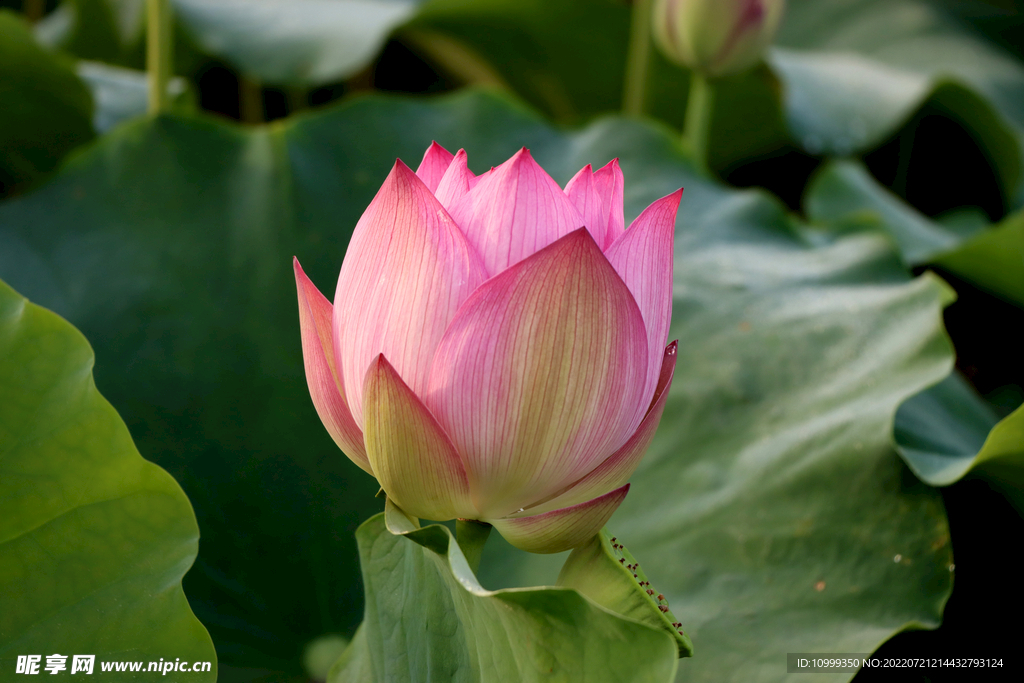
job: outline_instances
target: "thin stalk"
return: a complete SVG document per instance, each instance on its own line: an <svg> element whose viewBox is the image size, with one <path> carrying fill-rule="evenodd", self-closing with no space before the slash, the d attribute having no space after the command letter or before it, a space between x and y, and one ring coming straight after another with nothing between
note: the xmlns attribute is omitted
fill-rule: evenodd
<svg viewBox="0 0 1024 683"><path fill-rule="evenodd" d="M709 142L712 114L714 106L714 84L694 70L691 74L691 79L684 128L684 140L688 143L694 154L696 160L704 170L708 169L708 160Z"/></svg>
<svg viewBox="0 0 1024 683"><path fill-rule="evenodd" d="M653 0L634 0L631 21L631 31L627 58L623 110L625 114L638 116L644 113L646 102L646 92L651 50L651 8Z"/></svg>
<svg viewBox="0 0 1024 683"><path fill-rule="evenodd" d="M170 103L168 84L172 73L173 45L172 13L169 0L147 0L147 63L148 85L148 110L150 114L155 114L168 110Z"/></svg>
<svg viewBox="0 0 1024 683"><path fill-rule="evenodd" d="M479 566L485 544L492 528L490 524L474 520L457 519L456 524L456 537L459 545L471 569L475 574Z"/></svg>

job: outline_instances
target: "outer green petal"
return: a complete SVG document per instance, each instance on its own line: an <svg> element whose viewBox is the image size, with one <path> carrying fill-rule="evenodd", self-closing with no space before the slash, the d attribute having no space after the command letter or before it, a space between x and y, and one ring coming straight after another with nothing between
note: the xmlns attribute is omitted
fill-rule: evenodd
<svg viewBox="0 0 1024 683"><path fill-rule="evenodd" d="M450 440L431 414L381 353L368 369L364 385L365 428L364 435L368 457L379 482L387 494L400 507L411 515L432 520L446 520L454 518L476 518L478 513L472 503L467 477L460 458Z"/></svg>
<svg viewBox="0 0 1024 683"><path fill-rule="evenodd" d="M488 520L510 544L525 551L544 554L561 552L579 546L598 533L622 502L630 488L628 484L616 490L587 502L534 516Z"/></svg>

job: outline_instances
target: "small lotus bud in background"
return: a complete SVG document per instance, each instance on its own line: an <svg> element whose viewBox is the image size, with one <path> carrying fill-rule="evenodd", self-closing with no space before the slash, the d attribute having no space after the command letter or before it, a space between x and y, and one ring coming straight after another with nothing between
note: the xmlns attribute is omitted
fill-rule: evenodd
<svg viewBox="0 0 1024 683"><path fill-rule="evenodd" d="M659 47L670 60L692 69L707 77L717 77L736 73L754 65L772 40L782 17L785 0L656 0L653 16L654 34Z"/></svg>

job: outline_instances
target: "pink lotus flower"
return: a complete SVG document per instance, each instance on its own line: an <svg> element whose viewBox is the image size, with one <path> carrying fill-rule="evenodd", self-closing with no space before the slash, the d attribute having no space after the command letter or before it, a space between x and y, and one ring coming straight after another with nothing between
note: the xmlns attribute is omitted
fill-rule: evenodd
<svg viewBox="0 0 1024 683"><path fill-rule="evenodd" d="M511 544L530 552L558 552L581 544L598 532L626 496L629 478L650 442L660 420L675 367L675 343L665 347L671 313L674 223L682 189L653 203L625 231L623 213L623 177L616 160L597 171L585 166L563 189L523 150L479 178L469 171L464 150L454 156L434 142L415 174L399 160L356 226L339 277L333 308L294 261L307 382L318 414L334 440L353 462L376 478L390 499L411 515L432 520L459 518L490 522Z"/></svg>

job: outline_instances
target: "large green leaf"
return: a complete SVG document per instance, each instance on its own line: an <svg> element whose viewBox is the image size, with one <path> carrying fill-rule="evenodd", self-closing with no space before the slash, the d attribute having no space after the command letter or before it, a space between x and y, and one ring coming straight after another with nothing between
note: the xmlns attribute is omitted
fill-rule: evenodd
<svg viewBox="0 0 1024 683"><path fill-rule="evenodd" d="M583 683L627 680L639 683L670 683L676 671L677 649L672 637L659 627L624 618L594 604L572 589L554 587L487 591L478 582L450 531L439 524L423 528L389 504L386 513L371 518L356 531L368 600L365 619L356 640L329 677L330 683L369 683L373 681L429 683L451 683L565 680Z"/></svg>
<svg viewBox="0 0 1024 683"><path fill-rule="evenodd" d="M1020 513L1024 516L1024 406L1021 406L998 423L989 434L975 460L975 466L980 474L1000 488Z"/></svg>
<svg viewBox="0 0 1024 683"><path fill-rule="evenodd" d="M953 19L939 7L924 0L790 0L778 40L783 49L774 51L770 60L784 86L786 115L793 135L812 153L846 154L871 148L893 133L929 98L969 130L991 161L1012 205L1024 203L1024 174L1022 170L1022 142L1024 138L1024 64Z"/></svg>
<svg viewBox="0 0 1024 683"><path fill-rule="evenodd" d="M935 264L955 273L979 287L1024 308L1024 210L1018 210L990 228L978 233L951 252L940 255L934 260Z"/></svg>
<svg viewBox="0 0 1024 683"><path fill-rule="evenodd" d="M938 384L910 398L900 406L896 416L894 434L899 451L916 475L932 486L943 486L951 484L963 477L975 464L985 441L998 419L991 409L958 374L954 373Z"/></svg>
<svg viewBox="0 0 1024 683"><path fill-rule="evenodd" d="M92 101L89 91L76 76L70 61L49 53L37 45L27 24L18 16L8 10L0 9L0 197L52 170L71 149L92 139Z"/></svg>
<svg viewBox="0 0 1024 683"><path fill-rule="evenodd" d="M312 86L343 79L366 67L377 54L392 30L410 16L422 0L222 0L216 3L205 0L172 0L177 17L206 51L230 62L246 75L272 84Z"/></svg>
<svg viewBox="0 0 1024 683"><path fill-rule="evenodd" d="M93 353L83 336L62 318L25 300L0 281L0 603L0 668L4 680L12 680L18 655L44 655L39 670L47 664L45 655L63 653L70 673L73 654L95 655L94 674L102 674L103 662L177 660L212 663L208 673L188 672L189 680L216 681L216 656L208 633L190 611L180 581L196 556L199 533L189 502L176 482L164 470L140 457L123 422L92 382ZM153 680L153 674L134 675L119 673L123 680Z"/></svg>
<svg viewBox="0 0 1024 683"><path fill-rule="evenodd" d="M697 174L668 131L635 121L606 118L578 132L563 132L499 96L471 93L427 102L371 97L267 127L241 129L218 122L168 117L130 123L113 131L36 194L0 206L0 274L73 320L92 338L101 362L98 383L122 411L142 450L177 476L193 501L206 541L186 585L197 612L214 636L223 664L298 673L300 645L326 632L351 632L363 613L352 530L377 507L375 483L339 453L315 416L304 383L290 255L297 254L313 280L330 296L350 232L397 156L414 165L432 138L453 149L465 147L477 172L499 163L524 145L562 183L583 165L619 157L626 176L627 215L634 216L655 198L685 186L677 236L675 335L681 339L679 369L661 433L623 508L609 525L642 564L692 638L697 656L680 664L681 677L721 680L762 680L781 676L786 651L868 651L906 624L935 625L950 587L948 532L938 493L911 477L891 446L892 418L899 401L944 377L952 362L938 313L943 295L934 278L911 280L883 237L807 235L771 197L722 188ZM483 586L553 584L558 568L521 553L502 557L496 538L484 558Z"/></svg>
<svg viewBox="0 0 1024 683"><path fill-rule="evenodd" d="M1019 407L1000 421L992 411L959 376L954 374L939 384L911 398L900 407L896 417L895 436L900 452L917 475L929 484L943 486L953 483L971 472L995 484L1024 515L1024 406Z"/></svg>
<svg viewBox="0 0 1024 683"><path fill-rule="evenodd" d="M955 249L964 241L981 230L981 225L968 224L959 229L956 224L945 226L923 215L879 183L859 161L841 160L828 163L818 172L809 185L804 203L808 218L834 229L849 230L874 229L889 235L895 243L908 267L932 262L936 256Z"/></svg>
<svg viewBox="0 0 1024 683"><path fill-rule="evenodd" d="M898 248L906 265L937 264L1004 299L1024 307L1024 212L1017 211L992 229L982 229L981 222L968 220L959 225L955 215L944 223L925 217L879 184L858 161L839 161L827 164L810 184L805 202L808 217L830 230L843 232L876 231L887 235ZM901 454L917 476L933 486L947 486L972 471L995 482L1019 508L1024 511L1024 462L1019 444L1014 450L1007 435L1020 432L1021 410L1001 421L961 378L953 376L909 399L900 407L895 420L895 437Z"/></svg>
<svg viewBox="0 0 1024 683"><path fill-rule="evenodd" d="M1024 307L1024 211L1018 211L989 229L982 229L986 219L975 220L954 215L943 221L934 220L922 214L877 182L859 162L847 160L829 163L821 169L808 187L804 205L809 219L833 230L852 231L864 230L881 232L888 235L899 249L906 264L910 266L935 263L1002 298Z"/></svg>

